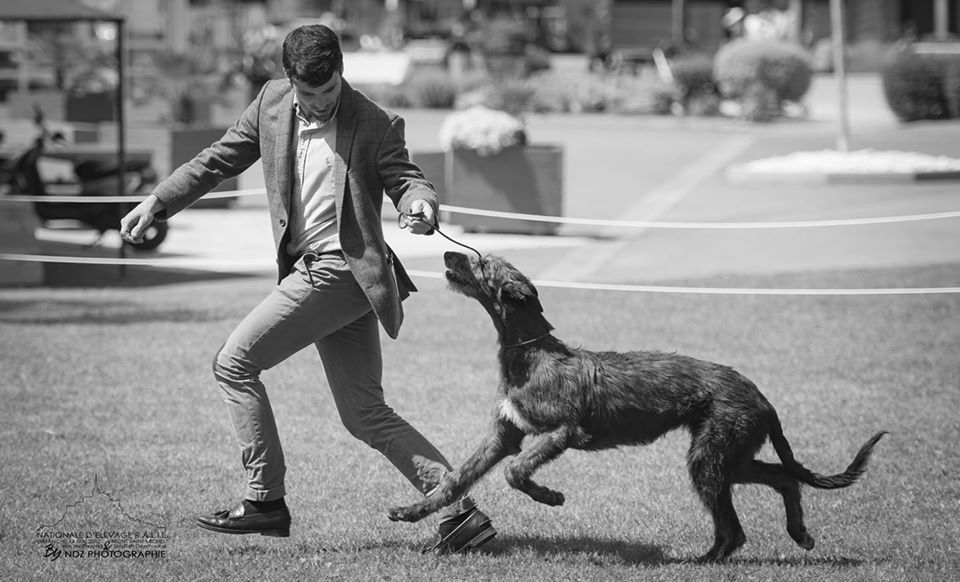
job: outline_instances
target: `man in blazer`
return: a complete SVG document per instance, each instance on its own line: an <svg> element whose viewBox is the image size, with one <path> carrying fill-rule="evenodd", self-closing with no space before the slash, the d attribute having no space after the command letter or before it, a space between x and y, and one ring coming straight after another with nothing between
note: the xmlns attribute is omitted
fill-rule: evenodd
<svg viewBox="0 0 960 582"><path fill-rule="evenodd" d="M343 63L339 40L331 29L319 24L294 29L283 42L283 65L287 79L269 81L232 128L220 139L179 168L121 221L121 235L135 242L154 219L165 220L190 205L223 181L262 160L278 266L278 286L236 327L218 352L212 366L238 437L247 483L244 499L234 508L198 518L198 526L217 532L288 536L291 518L284 500L284 458L270 403L259 374L313 343L318 351L341 418L349 433L380 451L424 495L436 485L426 478L434 467L451 467L436 448L385 403L381 384L382 364L377 320L392 339L397 337L403 317L401 302L415 287L385 241L382 230L381 207L384 191L405 218L405 226L417 234L429 234L436 219L439 198L418 167L409 160L401 118L380 108L342 79ZM493 525L468 497L450 507L441 520L436 552L456 552L475 548L495 536ZM411 220L405 215L420 215L423 220Z"/></svg>

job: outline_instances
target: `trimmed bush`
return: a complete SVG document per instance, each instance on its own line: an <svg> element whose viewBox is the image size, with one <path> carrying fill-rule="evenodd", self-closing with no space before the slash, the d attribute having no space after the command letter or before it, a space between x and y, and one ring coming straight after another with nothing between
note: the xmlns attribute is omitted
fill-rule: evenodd
<svg viewBox="0 0 960 582"><path fill-rule="evenodd" d="M719 114L720 99L717 85L714 76L714 61L712 55L702 54L686 54L675 57L670 66L674 84L676 88L676 97L686 114L701 116L710 116Z"/></svg>
<svg viewBox="0 0 960 582"><path fill-rule="evenodd" d="M540 112L574 113L589 112L599 112L607 110L611 96L613 92L608 81L592 75L551 72L538 73L527 81L534 91L534 110Z"/></svg>
<svg viewBox="0 0 960 582"><path fill-rule="evenodd" d="M780 115L782 111L781 102L775 91L771 88L760 83L755 83L746 89L740 100L742 108L741 115L744 120L760 123L771 122Z"/></svg>
<svg viewBox="0 0 960 582"><path fill-rule="evenodd" d="M536 110L535 87L526 80L517 78L506 78L478 90L472 95L467 96L458 102L458 106L471 105L481 105L490 109L502 111L515 115Z"/></svg>
<svg viewBox="0 0 960 582"><path fill-rule="evenodd" d="M900 121L908 121L943 119L960 116L960 62L955 58L941 56L917 54L911 45L904 45L895 48L887 54L882 67L882 76L885 97L890 108Z"/></svg>
<svg viewBox="0 0 960 582"><path fill-rule="evenodd" d="M676 57L671 63L670 68L674 82L681 94L685 96L714 93L718 90L714 78L714 60L711 55L701 54L690 54Z"/></svg>
<svg viewBox="0 0 960 582"><path fill-rule="evenodd" d="M418 71L409 78L405 84L406 93L413 106L431 109L448 109L453 107L458 91L456 85L446 71L440 70L425 70Z"/></svg>
<svg viewBox="0 0 960 582"><path fill-rule="evenodd" d="M718 51L714 63L714 75L722 92L731 98L740 99L748 93L756 93L756 83L772 90L779 103L786 101L799 101L809 90L812 80L812 68L806 53L799 47L790 43L771 41L756 41L739 39L724 46Z"/></svg>
<svg viewBox="0 0 960 582"><path fill-rule="evenodd" d="M608 110L621 114L634 115L666 115L671 113L676 91L674 87L657 79L641 78L630 76L617 76L613 88L613 92L609 99Z"/></svg>
<svg viewBox="0 0 960 582"><path fill-rule="evenodd" d="M944 96L946 101L949 117L955 119L960 118L960 57L951 54L950 58L945 59L943 63L943 80Z"/></svg>
<svg viewBox="0 0 960 582"><path fill-rule="evenodd" d="M407 108L414 107L407 92L403 86L395 86L384 84L377 84L375 85L365 85L356 87L371 99L375 101L382 106L389 109L400 108Z"/></svg>

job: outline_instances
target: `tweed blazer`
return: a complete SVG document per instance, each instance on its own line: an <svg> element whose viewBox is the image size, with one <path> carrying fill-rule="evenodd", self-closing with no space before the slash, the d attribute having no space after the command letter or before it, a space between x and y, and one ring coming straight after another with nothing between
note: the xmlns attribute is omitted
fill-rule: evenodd
<svg viewBox="0 0 960 582"><path fill-rule="evenodd" d="M417 289L383 238L381 210L384 191L400 212L410 212L413 200L423 199L437 211L438 199L434 187L410 159L405 143L403 118L384 110L354 89L344 79L337 119L338 123L334 166L335 202L340 242L346 261L389 337L397 337L403 317L401 301ZM176 170L152 191L164 206L156 219L165 220L195 202L225 179L238 175L261 158L262 163L280 279L289 273L295 259L286 252L289 231L295 135L295 123L292 85L286 79L269 81L235 124L218 140Z"/></svg>

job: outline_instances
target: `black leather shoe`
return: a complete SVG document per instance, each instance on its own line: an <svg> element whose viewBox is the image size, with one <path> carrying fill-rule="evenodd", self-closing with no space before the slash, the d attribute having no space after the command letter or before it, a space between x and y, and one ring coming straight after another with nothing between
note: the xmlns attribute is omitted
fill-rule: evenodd
<svg viewBox="0 0 960 582"><path fill-rule="evenodd" d="M475 507L453 517L442 520L439 526L439 541L423 551L439 554L460 553L476 549L492 539L497 533L488 516Z"/></svg>
<svg viewBox="0 0 960 582"><path fill-rule="evenodd" d="M265 512L259 512L248 501L244 500L232 509L219 512L212 515L197 517L197 525L202 528L221 533L232 534L259 534L264 536L283 537L289 537L291 518L288 508L284 505L281 509Z"/></svg>

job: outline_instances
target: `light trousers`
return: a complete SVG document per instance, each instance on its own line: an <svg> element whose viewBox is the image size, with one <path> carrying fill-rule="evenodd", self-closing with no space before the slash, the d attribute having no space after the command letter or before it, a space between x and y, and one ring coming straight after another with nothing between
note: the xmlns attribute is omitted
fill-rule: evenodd
<svg viewBox="0 0 960 582"><path fill-rule="evenodd" d="M366 297L341 254L308 254L297 261L292 272L235 328L215 357L213 369L238 438L247 481L246 500L269 501L285 496L285 463L274 417L265 387L260 378L261 372L274 366L312 343L317 349L342 422L351 434L380 452L422 493L427 493L436 483L424 483L416 468L424 461L441 464L449 470L449 463L433 445L386 404L381 384L382 362L378 322Z"/></svg>

